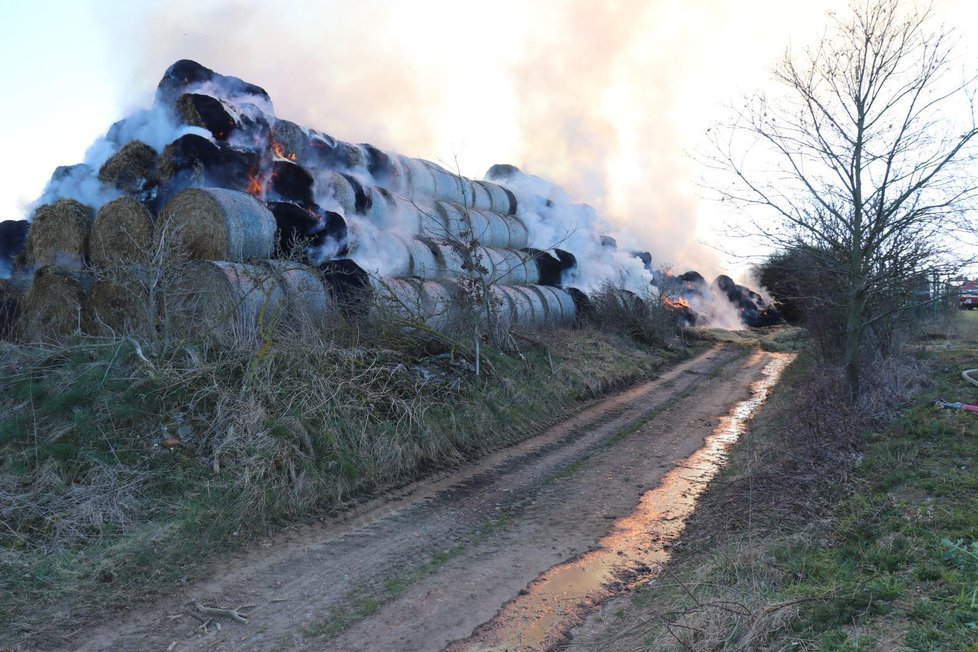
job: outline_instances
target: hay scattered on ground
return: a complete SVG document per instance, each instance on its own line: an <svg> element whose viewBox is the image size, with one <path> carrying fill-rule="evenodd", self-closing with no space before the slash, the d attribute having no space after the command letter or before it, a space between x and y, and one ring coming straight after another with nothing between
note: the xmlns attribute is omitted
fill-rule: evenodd
<svg viewBox="0 0 978 652"><path fill-rule="evenodd" d="M130 197L122 197L106 204L98 213L92 226L89 243L90 262L96 266L109 267L122 264L141 263L148 259L153 240L153 214L143 204Z"/></svg>
<svg viewBox="0 0 978 652"><path fill-rule="evenodd" d="M217 188L191 188L178 193L161 211L156 236L168 258L180 260L216 260L237 261L269 258L274 253L276 224L274 216L262 203L246 193Z"/></svg>
<svg viewBox="0 0 978 652"><path fill-rule="evenodd" d="M133 194L142 192L158 183L157 174L158 155L152 147L138 140L133 140L125 145L115 154L107 160L99 170L98 176L99 180L124 192Z"/></svg>
<svg viewBox="0 0 978 652"><path fill-rule="evenodd" d="M88 258L88 240L94 217L92 209L72 199L62 199L53 204L41 206L35 211L28 236L25 252L27 265L34 268L52 265L73 269L82 269Z"/></svg>
<svg viewBox="0 0 978 652"><path fill-rule="evenodd" d="M45 342L56 341L79 331L81 326L83 308L87 292L91 287L93 280L91 274L53 266L41 267L35 274L32 283L24 296L21 306L20 328L23 338L32 341Z"/></svg>

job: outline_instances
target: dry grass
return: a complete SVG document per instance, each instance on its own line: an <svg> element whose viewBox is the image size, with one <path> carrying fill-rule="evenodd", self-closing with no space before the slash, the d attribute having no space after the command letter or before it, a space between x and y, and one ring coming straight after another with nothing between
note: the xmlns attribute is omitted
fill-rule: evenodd
<svg viewBox="0 0 978 652"><path fill-rule="evenodd" d="M639 346L626 338L589 330L565 331L514 339L506 350L482 346L483 373L476 379L470 347L403 321L384 327L336 319L326 339L322 331L281 332L268 339L172 341L166 344L134 339L74 339L59 347L0 345L0 510L0 616L17 627L0 631L0 645L29 641L39 645L76 621L53 614L65 603L73 604L73 618L120 606L137 596L163 592L209 558L247 542L284 522L343 508L347 501L398 485L527 436L577 399L645 377L661 368L669 354ZM578 369L576 359L585 352L595 352L588 369Z"/></svg>
<svg viewBox="0 0 978 652"><path fill-rule="evenodd" d="M655 346L667 346L674 341L677 330L674 317L670 310L650 296L641 297L622 288L611 285L606 285L590 295L593 311L586 317L587 321L598 328L624 334L636 341Z"/></svg>

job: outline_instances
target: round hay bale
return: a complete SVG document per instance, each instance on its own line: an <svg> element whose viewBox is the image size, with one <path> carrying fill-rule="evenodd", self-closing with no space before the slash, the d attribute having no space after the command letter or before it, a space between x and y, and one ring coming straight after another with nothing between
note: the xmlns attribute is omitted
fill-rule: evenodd
<svg viewBox="0 0 978 652"><path fill-rule="evenodd" d="M358 317L364 316L371 300L373 291L370 275L352 260L348 259L335 259L324 262L317 267L322 274L331 298L342 311L349 316Z"/></svg>
<svg viewBox="0 0 978 652"><path fill-rule="evenodd" d="M160 213L157 234L167 254L181 259L241 261L271 257L275 249L276 220L266 206L249 194L220 188L192 188L180 192L169 201Z"/></svg>
<svg viewBox="0 0 978 652"><path fill-rule="evenodd" d="M325 324L330 314L329 292L326 287L322 274L314 268L288 260L268 260L261 263L272 272L275 280L284 292L286 308L284 312L288 324L300 327L306 325L321 327Z"/></svg>
<svg viewBox="0 0 978 652"><path fill-rule="evenodd" d="M153 215L142 203L130 197L122 197L106 204L99 211L92 226L89 242L90 263L98 266L109 267L117 265L143 262L148 259L153 240Z"/></svg>
<svg viewBox="0 0 978 652"><path fill-rule="evenodd" d="M366 155L362 148L338 140L322 132L311 131L307 147L300 156L303 163L319 168L340 170L347 171L356 169L365 165Z"/></svg>
<svg viewBox="0 0 978 652"><path fill-rule="evenodd" d="M193 180L203 179L207 170L219 165L222 161L222 156L220 148L209 140L196 134L186 134L167 145L159 159L159 177L161 181L169 181L180 175L189 177Z"/></svg>
<svg viewBox="0 0 978 652"><path fill-rule="evenodd" d="M306 149L309 138L300 126L293 122L277 118L271 127L271 137L273 145L273 150L276 155L294 162Z"/></svg>
<svg viewBox="0 0 978 652"><path fill-rule="evenodd" d="M62 199L52 204L41 206L34 213L25 248L27 264L35 269L43 266L54 265L74 269L80 269L85 265L88 258L88 240L94 217L92 209L72 199Z"/></svg>
<svg viewBox="0 0 978 652"><path fill-rule="evenodd" d="M138 140L133 140L126 144L103 164L98 173L99 180L129 194L134 194L142 192L156 185L158 181L157 176L158 154L152 147Z"/></svg>
<svg viewBox="0 0 978 652"><path fill-rule="evenodd" d="M543 250L528 247L521 250L529 255L537 268L537 281L528 281L530 282L548 286L559 286L561 283L561 277L563 270L563 261L559 258Z"/></svg>
<svg viewBox="0 0 978 652"><path fill-rule="evenodd" d="M357 196L354 188L347 177L335 172L326 172L317 176L315 183L317 203L329 208L339 208L343 215L351 215L356 211L357 201Z"/></svg>
<svg viewBox="0 0 978 652"><path fill-rule="evenodd" d="M79 331L82 323L82 314L86 296L94 281L91 274L53 266L44 266L35 273L33 280L22 301L19 328L24 337L31 341L56 341Z"/></svg>
<svg viewBox="0 0 978 652"><path fill-rule="evenodd" d="M0 340L8 340L14 337L20 312L20 306L23 294L23 289L19 287L14 283L7 279L0 279Z"/></svg>
<svg viewBox="0 0 978 652"><path fill-rule="evenodd" d="M158 85L156 93L157 101L163 103L171 103L188 88L192 88L210 82L232 96L251 96L243 99L252 99L265 103L270 103L270 97L264 89L235 77L222 75L191 60L179 60L168 68Z"/></svg>
<svg viewBox="0 0 978 652"><path fill-rule="evenodd" d="M286 160L277 160L272 163L270 182L271 187L269 192L275 200L297 203L306 206L310 206L314 203L313 194L313 178L305 169L293 162Z"/></svg>
<svg viewBox="0 0 978 652"><path fill-rule="evenodd" d="M271 331L283 315L285 308L285 293L269 267L222 261L195 261L180 267L168 281L164 297L164 317L177 335L192 337L212 337L222 340L251 340Z"/></svg>
<svg viewBox="0 0 978 652"><path fill-rule="evenodd" d="M148 332L151 316L156 309L150 305L148 286L144 275L138 267L125 270L121 269L115 270L112 274L96 279L88 293L82 315L82 325L85 332L94 335L105 336L125 334L144 334Z"/></svg>

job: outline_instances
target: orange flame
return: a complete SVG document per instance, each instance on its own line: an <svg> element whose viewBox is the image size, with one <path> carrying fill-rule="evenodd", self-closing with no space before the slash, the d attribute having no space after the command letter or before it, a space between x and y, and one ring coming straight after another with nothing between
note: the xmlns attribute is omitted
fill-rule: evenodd
<svg viewBox="0 0 978 652"><path fill-rule="evenodd" d="M272 142L271 147L276 157L292 161L295 161L297 157L295 153L291 152L286 152L284 146L276 142Z"/></svg>
<svg viewBox="0 0 978 652"><path fill-rule="evenodd" d="M264 184L258 174L254 174L249 177L249 182L246 191L255 197L260 199L263 194L263 188Z"/></svg>
<svg viewBox="0 0 978 652"><path fill-rule="evenodd" d="M689 309L689 304L683 297L678 297L674 300L667 297L663 298L663 302L667 307L675 309Z"/></svg>

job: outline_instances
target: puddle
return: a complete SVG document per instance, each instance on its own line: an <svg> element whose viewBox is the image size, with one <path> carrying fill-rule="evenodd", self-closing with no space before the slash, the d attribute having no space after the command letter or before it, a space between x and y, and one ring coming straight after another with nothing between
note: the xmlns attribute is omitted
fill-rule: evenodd
<svg viewBox="0 0 978 652"><path fill-rule="evenodd" d="M582 621L597 605L618 594L631 590L653 579L669 556L669 545L679 537L701 494L725 462L727 450L744 431L747 422L764 402L785 368L794 359L794 354L771 354L774 358L764 366L761 379L752 384L750 398L737 404L707 439L703 447L677 464L655 489L646 492L632 514L616 522L612 533L598 542L598 548L572 561L553 567L534 580L524 593L507 603L493 619L478 628L470 638L449 645L447 652L502 650L510 651L545 650L565 640L567 632Z"/></svg>

